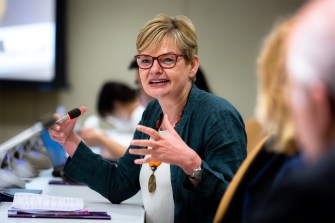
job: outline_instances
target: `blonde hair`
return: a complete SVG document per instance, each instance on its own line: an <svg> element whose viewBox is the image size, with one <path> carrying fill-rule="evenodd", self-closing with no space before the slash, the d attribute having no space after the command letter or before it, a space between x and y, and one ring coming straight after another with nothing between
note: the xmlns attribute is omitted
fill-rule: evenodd
<svg viewBox="0 0 335 223"><path fill-rule="evenodd" d="M285 100L285 87L287 80L285 70L286 40L292 24L291 20L285 20L275 27L270 34L266 38L258 60L258 77L259 81L258 90L256 112L256 116L267 132L272 136L273 143L271 148L275 151L291 154L297 151L294 140L294 133L293 124L290 118L287 106Z"/></svg>
<svg viewBox="0 0 335 223"><path fill-rule="evenodd" d="M160 14L155 17L144 25L144 26L139 32L136 42L136 47L139 53L144 50L148 50L157 48L166 37L172 38L175 42L177 46L182 52L186 61L191 62L198 53L197 34L196 36L195 28L191 20L186 17L181 15L173 17L164 14Z"/></svg>
<svg viewBox="0 0 335 223"><path fill-rule="evenodd" d="M6 1L4 0L0 0L0 23L2 18L2 17L5 13L6 9Z"/></svg>

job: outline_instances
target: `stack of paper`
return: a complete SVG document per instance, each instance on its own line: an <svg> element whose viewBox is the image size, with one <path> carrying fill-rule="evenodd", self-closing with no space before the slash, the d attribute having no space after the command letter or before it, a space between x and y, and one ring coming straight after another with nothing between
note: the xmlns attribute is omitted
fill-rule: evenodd
<svg viewBox="0 0 335 223"><path fill-rule="evenodd" d="M17 217L50 218L68 218L91 219L112 219L106 212L91 212L84 209L84 202L82 198L66 197L54 196L37 194L29 193L15 193L13 202L10 210L8 210L8 217Z"/></svg>

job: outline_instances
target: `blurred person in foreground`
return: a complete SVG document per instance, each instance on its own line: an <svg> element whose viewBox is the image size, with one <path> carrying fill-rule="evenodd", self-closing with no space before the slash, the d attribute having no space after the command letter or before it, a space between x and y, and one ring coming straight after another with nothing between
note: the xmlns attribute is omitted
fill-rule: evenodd
<svg viewBox="0 0 335 223"><path fill-rule="evenodd" d="M54 140L60 142L69 154L69 159L64 169L67 175L86 184L114 203L119 203L133 196L141 189L145 213L146 222L212 222L216 210L221 198L238 168L246 156L246 137L243 120L239 113L229 102L224 99L200 90L195 86L194 81L199 64L197 37L193 23L185 16L172 17L165 15L160 15L147 22L137 36L136 46L138 53L135 57L139 67L139 74L144 91L154 99L147 105L130 146L124 156L120 158L117 166L103 160L101 156L94 154L73 130L76 120L68 120L52 127L49 131ZM86 107L81 107L82 112L86 112Z"/></svg>
<svg viewBox="0 0 335 223"><path fill-rule="evenodd" d="M286 19L277 24L266 38L263 45L258 61L258 90L256 110L256 117L267 135L261 140L256 148L252 149L236 174L222 199L216 214L214 222L249 222L251 217L252 213L259 209L259 205L267 198L264 195L275 189L285 177L289 173L295 170L302 162L294 141L293 126L285 100L285 87L287 83L284 64L285 56L285 45L287 37L291 29L292 23L291 19Z"/></svg>
<svg viewBox="0 0 335 223"><path fill-rule="evenodd" d="M129 138L125 136L131 135L135 132L137 124L138 124L145 108L140 104L136 90L121 82L109 81L104 83L98 95L97 106L99 117L94 116L88 117L83 124L83 128L79 132L80 137L84 140L86 144L92 147L98 147L102 149L101 154L105 157L114 161L118 160L122 156L123 156L131 140L127 141L123 140ZM103 127L102 123L105 123L106 128ZM112 127L115 131L111 132ZM113 132L115 134L108 134ZM103 122L99 121L103 119Z"/></svg>
<svg viewBox="0 0 335 223"><path fill-rule="evenodd" d="M306 165L302 168L287 176L284 182L270 195L268 200L259 211L254 213L254 222L335 222L335 94L335 1L329 0L320 0L307 2L298 12L294 18L294 23L287 44L287 50L286 65L289 84L287 94L287 99L294 124L296 137L301 153Z"/></svg>

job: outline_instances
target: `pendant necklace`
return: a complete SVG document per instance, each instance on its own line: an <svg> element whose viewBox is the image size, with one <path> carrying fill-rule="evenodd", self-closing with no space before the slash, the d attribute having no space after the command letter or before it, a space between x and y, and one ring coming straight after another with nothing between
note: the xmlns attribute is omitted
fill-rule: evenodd
<svg viewBox="0 0 335 223"><path fill-rule="evenodd" d="M149 165L152 171L152 173L149 179L148 186L148 190L151 194L152 193L156 190L156 178L154 174L158 167L161 163L162 162L149 162ZM160 131L160 127L162 122L162 119L163 117L161 113L161 118L157 121L156 126L158 130L159 131ZM183 112L182 113L182 114L178 116L178 118L174 125L174 128L177 125L180 120L182 116Z"/></svg>

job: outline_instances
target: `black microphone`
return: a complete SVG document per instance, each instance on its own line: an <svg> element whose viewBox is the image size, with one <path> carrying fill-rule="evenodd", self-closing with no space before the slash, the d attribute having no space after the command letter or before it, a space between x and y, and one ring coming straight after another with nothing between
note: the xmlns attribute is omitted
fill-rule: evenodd
<svg viewBox="0 0 335 223"><path fill-rule="evenodd" d="M79 117L81 114L81 110L79 108L75 108L71 110L65 115L61 118L57 120L56 120L54 124L56 124L66 120L73 119Z"/></svg>

